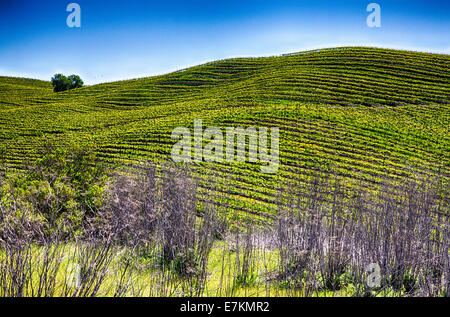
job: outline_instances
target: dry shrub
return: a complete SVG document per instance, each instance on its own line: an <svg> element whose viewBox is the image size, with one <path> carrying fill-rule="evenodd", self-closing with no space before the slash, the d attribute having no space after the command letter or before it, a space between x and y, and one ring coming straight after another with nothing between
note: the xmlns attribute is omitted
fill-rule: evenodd
<svg viewBox="0 0 450 317"><path fill-rule="evenodd" d="M350 285L354 286L353 295L365 295L390 290L395 293L406 295L437 296L448 292L449 209L447 200L440 195L439 183L432 180L413 180L395 185L391 182L386 182L385 187L377 194L362 188L345 188L337 177L334 181L328 176L312 178L308 184L300 183L288 187L296 192L289 191L290 202L282 201L279 206L280 213L276 227L280 260L279 279L291 287L302 287L306 294L323 290L337 291ZM372 290L367 284L367 268L371 262L378 264L381 270L381 286Z"/></svg>

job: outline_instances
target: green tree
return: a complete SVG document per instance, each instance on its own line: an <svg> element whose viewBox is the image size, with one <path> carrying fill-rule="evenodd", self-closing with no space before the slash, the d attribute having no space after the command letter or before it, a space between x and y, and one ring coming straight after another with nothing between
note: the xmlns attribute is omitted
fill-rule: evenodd
<svg viewBox="0 0 450 317"><path fill-rule="evenodd" d="M51 81L54 88L54 92L58 92L68 90L70 85L70 82L68 78L62 74L56 74L52 77Z"/></svg>
<svg viewBox="0 0 450 317"><path fill-rule="evenodd" d="M70 89L82 87L84 83L78 75L71 75L67 77L62 74L56 74L52 77L51 81L54 88L54 92L58 92L68 90Z"/></svg>
<svg viewBox="0 0 450 317"><path fill-rule="evenodd" d="M84 83L83 82L81 78L77 75L71 75L67 77L70 82L71 87L68 89L78 88L82 87Z"/></svg>

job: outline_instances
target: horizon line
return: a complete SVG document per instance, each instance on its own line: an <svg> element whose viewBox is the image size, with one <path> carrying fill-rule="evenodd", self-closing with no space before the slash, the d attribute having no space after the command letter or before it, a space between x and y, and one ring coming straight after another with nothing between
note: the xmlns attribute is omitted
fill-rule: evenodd
<svg viewBox="0 0 450 317"><path fill-rule="evenodd" d="M189 65L183 66L174 70L168 70L163 72L130 78L114 79L104 81L90 84L85 84L84 87L117 82L162 76L187 70L191 68L205 65L211 63L228 60L228 59L247 58L266 58L275 57L292 56L324 50L342 49L351 48L366 48L391 50L438 55L450 55L450 47L443 50L436 50L424 48L393 47L389 47L379 44L360 44L356 45L346 44L341 44L341 46L320 46L309 48L305 50L296 51L284 53L276 53L261 55L231 55L223 58L194 63ZM0 68L0 77L28 79L46 82L50 82L52 79L43 79L38 76L17 74L13 75L4 74Z"/></svg>

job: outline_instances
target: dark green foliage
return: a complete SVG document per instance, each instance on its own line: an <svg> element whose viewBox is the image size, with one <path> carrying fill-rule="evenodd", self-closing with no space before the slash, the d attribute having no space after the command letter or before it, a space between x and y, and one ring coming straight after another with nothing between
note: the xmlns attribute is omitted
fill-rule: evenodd
<svg viewBox="0 0 450 317"><path fill-rule="evenodd" d="M59 92L71 89L83 87L83 82L79 76L77 75L71 75L67 77L62 74L56 74L52 77L51 81L54 88L54 92Z"/></svg>
<svg viewBox="0 0 450 317"><path fill-rule="evenodd" d="M72 87L68 89L76 88L79 88L83 86L84 83L83 82L81 78L77 75L71 75L67 77L70 83L70 87Z"/></svg>

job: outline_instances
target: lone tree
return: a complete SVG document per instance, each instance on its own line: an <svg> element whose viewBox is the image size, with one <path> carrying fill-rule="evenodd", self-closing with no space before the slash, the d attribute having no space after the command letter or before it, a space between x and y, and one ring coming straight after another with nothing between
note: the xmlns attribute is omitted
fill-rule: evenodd
<svg viewBox="0 0 450 317"><path fill-rule="evenodd" d="M51 81L54 88L54 92L58 92L68 90L70 89L82 87L84 83L78 75L71 75L67 77L62 74L56 74L52 77Z"/></svg>

